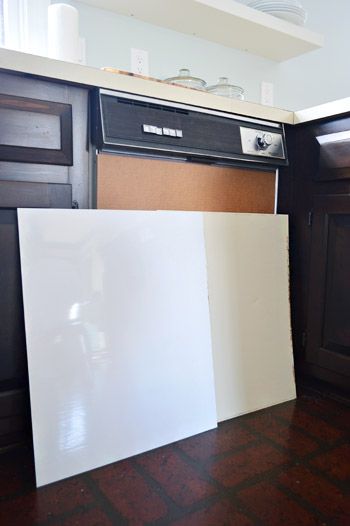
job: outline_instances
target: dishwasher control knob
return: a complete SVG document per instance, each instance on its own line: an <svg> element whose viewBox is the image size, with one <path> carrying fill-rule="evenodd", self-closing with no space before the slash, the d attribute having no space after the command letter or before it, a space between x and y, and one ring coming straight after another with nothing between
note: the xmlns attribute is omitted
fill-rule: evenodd
<svg viewBox="0 0 350 526"><path fill-rule="evenodd" d="M258 133L256 138L257 144L259 150L265 150L273 143L273 139L271 134L267 133L259 132L261 133Z"/></svg>

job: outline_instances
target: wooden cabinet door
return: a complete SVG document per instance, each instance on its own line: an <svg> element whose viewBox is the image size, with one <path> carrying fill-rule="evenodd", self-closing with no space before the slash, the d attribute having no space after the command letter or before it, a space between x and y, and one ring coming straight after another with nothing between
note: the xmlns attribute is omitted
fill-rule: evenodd
<svg viewBox="0 0 350 526"><path fill-rule="evenodd" d="M306 360L319 368L319 376L346 389L350 389L350 195L321 195L315 197L312 230L309 294Z"/></svg>
<svg viewBox="0 0 350 526"><path fill-rule="evenodd" d="M7 161L50 164L71 166L73 162L72 112L72 106L67 104L4 94L0 93L0 119L2 123L0 130L0 161Z"/></svg>
<svg viewBox="0 0 350 526"><path fill-rule="evenodd" d="M0 71L0 180L7 181L67 184L72 186L73 200L79 204L79 208L88 208L92 205L93 191L89 163L94 161L90 150L88 114L89 92L87 88L20 75Z"/></svg>
<svg viewBox="0 0 350 526"><path fill-rule="evenodd" d="M72 208L72 196L71 185L65 184L36 183L0 181L0 248L1 260L0 283L0 448L11 445L23 439L29 428L29 409L28 380L23 309L19 245L17 222L17 208L29 207L38 208Z"/></svg>

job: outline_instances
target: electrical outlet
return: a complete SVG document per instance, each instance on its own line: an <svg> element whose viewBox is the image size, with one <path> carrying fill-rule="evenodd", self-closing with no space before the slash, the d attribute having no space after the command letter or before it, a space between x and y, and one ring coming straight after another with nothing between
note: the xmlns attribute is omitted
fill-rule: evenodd
<svg viewBox="0 0 350 526"><path fill-rule="evenodd" d="M142 75L149 76L149 64L148 53L147 51L133 48L131 48L131 70L133 73Z"/></svg>
<svg viewBox="0 0 350 526"><path fill-rule="evenodd" d="M261 81L261 103L262 105L273 106L274 104L274 84L270 82L263 81L262 83Z"/></svg>

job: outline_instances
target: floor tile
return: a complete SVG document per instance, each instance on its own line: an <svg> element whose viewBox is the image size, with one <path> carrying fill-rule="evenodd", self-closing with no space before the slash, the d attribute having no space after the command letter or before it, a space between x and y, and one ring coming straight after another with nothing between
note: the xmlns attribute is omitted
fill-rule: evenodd
<svg viewBox="0 0 350 526"><path fill-rule="evenodd" d="M111 502L118 512L129 520L130 524L135 525L141 524L159 519L167 514L167 506L159 495L154 491L140 474L135 469L130 461L122 461L92 472L91 476L97 483L99 488L103 493Z"/></svg>
<svg viewBox="0 0 350 526"><path fill-rule="evenodd" d="M223 500L215 503L202 510L192 513L180 520L172 523L172 526L253 526L251 520L242 513L237 511L231 503L227 500Z"/></svg>
<svg viewBox="0 0 350 526"><path fill-rule="evenodd" d="M77 507L81 507L92 503L94 498L91 492L84 482L77 477L36 490L32 490L24 495L11 500L0 502L0 525L23 526L29 524L39 523L56 516L73 510Z"/></svg>
<svg viewBox="0 0 350 526"><path fill-rule="evenodd" d="M350 497L341 492L338 488L321 477L318 477L305 467L301 466L296 466L281 474L279 478L280 483L302 498L333 521L331 523L341 526L349 526L350 522Z"/></svg>
<svg viewBox="0 0 350 526"><path fill-rule="evenodd" d="M237 424L235 425L228 423L224 423L219 425L218 429L201 434L179 442L178 445L184 452L194 459L202 461L219 454L225 453L233 449L250 443L256 439L256 436Z"/></svg>
<svg viewBox="0 0 350 526"><path fill-rule="evenodd" d="M350 444L346 444L336 448L326 453L321 454L313 459L311 462L312 465L323 471L336 479L346 482L350 482Z"/></svg>
<svg viewBox="0 0 350 526"><path fill-rule="evenodd" d="M300 400L300 407L322 418L325 418L338 427L350 433L350 407L346 406L328 398L311 396L303 396Z"/></svg>
<svg viewBox="0 0 350 526"><path fill-rule="evenodd" d="M74 513L70 516L66 518L51 522L49 526L114 526L115 524L101 509L96 508L89 510L85 510Z"/></svg>
<svg viewBox="0 0 350 526"><path fill-rule="evenodd" d="M316 442L304 434L294 426L288 423L282 423L276 419L273 415L260 413L246 420L247 424L251 429L260 433L264 436L269 438L280 445L290 450L296 454L302 456L316 451L319 446Z"/></svg>
<svg viewBox="0 0 350 526"><path fill-rule="evenodd" d="M287 496L281 491L269 482L262 482L253 486L240 491L238 494L238 498L243 501L247 508L257 516L261 520L269 526L320 526L319 520Z"/></svg>
<svg viewBox="0 0 350 526"><path fill-rule="evenodd" d="M213 463L209 468L210 473L214 478L227 487L231 487L243 481L282 465L290 460L287 454L281 452L275 448L267 444L261 444L263 445L253 446L243 451L229 456L224 459Z"/></svg>
<svg viewBox="0 0 350 526"><path fill-rule="evenodd" d="M287 420L292 424L306 431L315 437L328 443L333 442L343 437L344 437L344 432L330 424L319 418L298 408L296 405L289 404L287 405L281 405L271 409L272 413L277 415Z"/></svg>
<svg viewBox="0 0 350 526"><path fill-rule="evenodd" d="M161 448L136 458L137 462L146 469L146 470L162 487L167 494L180 506L189 506L200 500L213 495L217 493L217 489L194 469L183 460L178 453L169 448Z"/></svg>

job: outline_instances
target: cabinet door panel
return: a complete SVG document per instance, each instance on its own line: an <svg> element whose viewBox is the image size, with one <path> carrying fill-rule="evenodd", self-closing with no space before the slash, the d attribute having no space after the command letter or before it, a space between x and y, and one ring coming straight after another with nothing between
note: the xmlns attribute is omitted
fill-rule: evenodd
<svg viewBox="0 0 350 526"><path fill-rule="evenodd" d="M73 164L72 123L72 106L68 104L27 98L12 95L0 94L0 117L2 124L0 131L0 160L5 161L52 164L69 166Z"/></svg>
<svg viewBox="0 0 350 526"><path fill-rule="evenodd" d="M2 123L0 131L0 144L10 146L21 146L27 148L42 148L44 144L46 149L55 149L59 150L61 148L60 127L60 118L56 115L47 115L35 112L22 111L19 120L17 110L11 109L0 108L0 119ZM27 133L29 129L32 133Z"/></svg>
<svg viewBox="0 0 350 526"><path fill-rule="evenodd" d="M339 195L325 195L315 197L314 216L312 234L309 303L308 316L308 333L307 358L309 362L334 372L350 379L350 196Z"/></svg>
<svg viewBox="0 0 350 526"><path fill-rule="evenodd" d="M25 374L26 368L25 340L22 304L22 295L19 262L19 253L17 223L17 212L13 209L0 209L0 235L1 265L2 269L0 275L0 308L1 322L0 345L1 348L0 387L3 382L15 382Z"/></svg>
<svg viewBox="0 0 350 526"><path fill-rule="evenodd" d="M0 283L0 424L0 447L10 446L24 438L29 427L29 401L27 371L26 346L23 310L22 289L16 208L71 208L72 200L71 184L52 184L0 181L0 248L1 260Z"/></svg>
<svg viewBox="0 0 350 526"><path fill-rule="evenodd" d="M333 214L329 216L328 229L328 251L329 259L327 267L327 277L325 301L324 332L324 341L328 348L337 352L347 351L350 347L350 251L350 215L341 214L337 215Z"/></svg>

